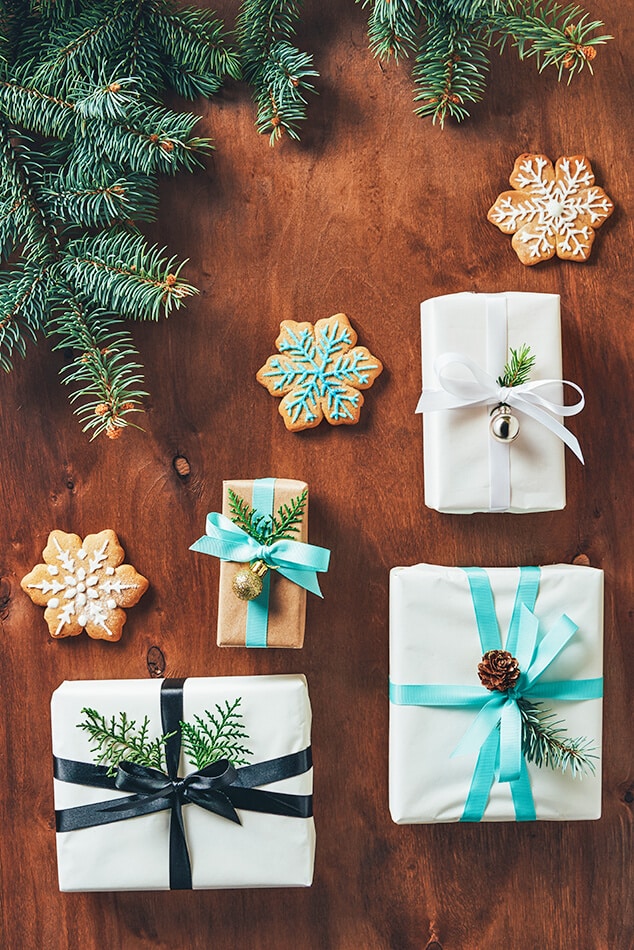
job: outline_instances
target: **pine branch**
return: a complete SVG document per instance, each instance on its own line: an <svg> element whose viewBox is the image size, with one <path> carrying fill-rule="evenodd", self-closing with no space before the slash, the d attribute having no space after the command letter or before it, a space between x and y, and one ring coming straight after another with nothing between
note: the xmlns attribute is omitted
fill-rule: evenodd
<svg viewBox="0 0 634 950"><path fill-rule="evenodd" d="M0 272L0 367L8 373L13 367L14 352L24 358L26 352L27 339L37 340L37 330L42 330L48 318L48 301L49 285L46 270L35 264L18 264L11 273Z"/></svg>
<svg viewBox="0 0 634 950"><path fill-rule="evenodd" d="M312 67L312 55L300 52L292 43L301 10L300 0L243 0L236 27L245 80L253 86L257 110L256 127L261 134L269 134L270 145L274 145L285 132L293 139L299 139L298 127L306 116L306 100L302 92L315 92L310 79L319 75Z"/></svg>
<svg viewBox="0 0 634 950"><path fill-rule="evenodd" d="M531 348L527 344L523 344L517 350L510 348L511 357L509 361L505 366L502 375L495 380L499 386L508 388L524 384L529 380L531 371L534 366L536 358L531 352Z"/></svg>
<svg viewBox="0 0 634 950"><path fill-rule="evenodd" d="M109 765L108 776L115 776L120 761L127 761L164 771L165 767L164 756L165 743L174 733L163 735L153 740L149 739L149 718L145 716L141 725L137 728L136 721L128 718L125 712L120 712L118 717L113 716L108 720L94 709L87 707L81 709L86 718L76 727L88 733L93 744L92 752L96 765Z"/></svg>
<svg viewBox="0 0 634 950"><path fill-rule="evenodd" d="M198 292L194 287L179 279L179 274L184 264L177 264L174 258L165 258L163 249L148 246L142 235L122 229L112 229L100 235L70 241L58 266L61 274L79 292L87 293L106 310L118 312L139 320L158 319L162 310L166 316L174 309L178 309L185 298Z"/></svg>
<svg viewBox="0 0 634 950"><path fill-rule="evenodd" d="M460 121L470 115L465 103L475 103L482 99L486 82L485 78L489 67L488 44L484 37L482 28L453 17L448 19L440 18L429 23L427 31L421 39L413 74L418 90L413 100L424 103L415 110L418 116L429 116L442 127L448 116Z"/></svg>
<svg viewBox="0 0 634 950"><path fill-rule="evenodd" d="M294 540L293 535L299 532L307 501L308 490L304 489L300 495L291 500L289 504L282 504L278 510L277 515L268 516L259 514L239 495L229 488L228 493L231 519L248 534L261 545L270 545L279 540L285 539Z"/></svg>
<svg viewBox="0 0 634 950"><path fill-rule="evenodd" d="M547 766L553 769L558 769L565 773L568 769L573 777L589 772L594 774L596 769L595 761L598 759L591 741L583 737L577 738L566 738L566 731L562 726L562 721L554 721L555 714L544 708L541 703L533 703L520 697L518 704L522 719L522 744L524 757L529 762L533 762L539 767Z"/></svg>
<svg viewBox="0 0 634 950"><path fill-rule="evenodd" d="M371 11L369 20L368 33L371 48L375 56L387 61L392 55L397 62L400 57L407 57L417 48L417 36L421 22L421 13L417 5L406 0L358 0L364 7L371 5Z"/></svg>
<svg viewBox="0 0 634 950"><path fill-rule="evenodd" d="M234 766L246 765L252 753L241 741L250 739L244 730L242 714L237 710L242 698L238 698L232 703L226 700L223 707L216 704L217 716L205 709L204 717L194 716L195 723L182 722L182 747L185 754L197 770L221 759L227 759Z"/></svg>
<svg viewBox="0 0 634 950"><path fill-rule="evenodd" d="M576 4L563 5L551 0L510 0L504 7L491 15L489 26L491 32L500 33L496 44L502 50L509 39L517 49L520 59L536 57L540 72L551 64L557 67L560 81L565 70L569 71L569 82L574 74L587 66L592 73L592 61L596 55L596 47L614 38L609 34L591 35L605 26L601 20L590 20L588 14Z"/></svg>
<svg viewBox="0 0 634 950"><path fill-rule="evenodd" d="M114 313L90 307L70 295L57 304L49 333L60 337L53 349L73 351L72 361L61 370L62 381L71 388L70 404L75 404L74 411L83 425L83 431L92 431L92 439L104 432L111 439L119 438L125 426L131 424L128 418L131 413L142 411L142 400L147 394L143 388L142 368L136 359L138 355L130 334Z"/></svg>

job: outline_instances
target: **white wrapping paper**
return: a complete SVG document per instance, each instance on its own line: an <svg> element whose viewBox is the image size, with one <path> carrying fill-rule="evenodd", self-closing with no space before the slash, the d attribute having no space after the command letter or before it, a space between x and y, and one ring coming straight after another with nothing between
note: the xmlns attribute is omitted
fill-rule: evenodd
<svg viewBox="0 0 634 950"><path fill-rule="evenodd" d="M526 342L536 359L530 380L562 379L562 367L559 298L556 294L512 293L500 294L459 293L430 299L421 303L422 359L424 389L438 389L438 382L434 369L435 358L446 352L458 352L472 359L494 377L501 375L511 347L516 349ZM490 510L489 427L490 407L481 406L423 413L425 502L428 507L450 513L470 513ZM520 419L521 432L510 448L510 474L511 490L509 511L518 513L563 509L566 503L564 445L556 436L535 420L522 415ZM487 324L487 300L503 300L506 305L507 338L495 348ZM561 399L561 387L550 387L549 398ZM492 350L501 351L502 356L491 357Z"/></svg>
<svg viewBox="0 0 634 950"><path fill-rule="evenodd" d="M476 668L481 659L481 650L467 575L461 569L423 564L392 569L390 581L390 680L397 684L442 684L480 686ZM389 754L389 804L392 817L397 824L458 821L462 815L477 755L450 756L475 717L477 709L390 705ZM602 677L603 607L603 572L593 568L563 564L543 567L534 612L546 630L565 612L580 628L539 681ZM597 758L595 775L587 773L579 777L529 763L528 770L538 820L598 819L601 813L601 764ZM601 752L602 700L563 701L543 700L565 723L568 736L592 738L596 754ZM519 568L487 568L503 644L512 614L519 575ZM508 783L494 782L483 821L514 821L515 815Z"/></svg>
<svg viewBox="0 0 634 950"><path fill-rule="evenodd" d="M313 873L315 836L314 819L271 815L239 810L241 826L192 804L185 804L183 810L194 888L233 888L311 885ZM160 890L169 888L169 834L170 810L109 824L57 834L59 886L62 891ZM193 678L185 680L183 717L185 721L241 696L240 710L249 740L244 742L253 753L249 765L302 750L310 746L311 712L305 677L298 675L274 675L268 676ZM151 719L151 739L161 734L160 694L161 679L138 680L66 681L53 693L51 708L54 755L64 758L93 763L90 737L76 725L84 719L81 709L89 705L108 717L124 711L139 724L147 714ZM126 797L125 793L81 786L54 780L55 809ZM266 786L267 790L303 795L312 793L312 769L306 773ZM195 769L181 756L181 777Z"/></svg>

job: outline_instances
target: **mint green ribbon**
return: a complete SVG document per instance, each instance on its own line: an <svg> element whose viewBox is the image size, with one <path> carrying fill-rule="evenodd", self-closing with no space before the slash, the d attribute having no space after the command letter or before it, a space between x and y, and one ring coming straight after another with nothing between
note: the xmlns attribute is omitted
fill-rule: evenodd
<svg viewBox="0 0 634 950"><path fill-rule="evenodd" d="M302 542L286 539L276 541L269 545L260 544L241 528L220 513L214 512L207 515L206 524L206 534L191 545L191 550L217 557L222 560L243 563L260 560L293 583L321 597L317 574L328 570L330 554L328 549ZM248 602L247 614L246 647L267 647L268 607L270 583L270 571L263 578L263 590L257 598ZM254 482L253 507L259 514L268 515L272 513L274 479L259 479Z"/></svg>
<svg viewBox="0 0 634 950"><path fill-rule="evenodd" d="M540 623L533 610L539 586L540 568L520 568L520 577L505 648L517 658L521 673L515 687L505 692L491 691L482 686L408 684L390 684L390 700L393 704L472 708L480 710L451 755L478 754L461 821L481 821L495 780L509 783L517 821L535 820L536 815L527 767L522 751L522 719L517 699L575 701L595 699L602 696L602 678L540 682L542 676L576 633L578 627L566 614L562 615L547 632L540 634ZM503 649L490 582L482 568L465 568L470 587L482 652Z"/></svg>

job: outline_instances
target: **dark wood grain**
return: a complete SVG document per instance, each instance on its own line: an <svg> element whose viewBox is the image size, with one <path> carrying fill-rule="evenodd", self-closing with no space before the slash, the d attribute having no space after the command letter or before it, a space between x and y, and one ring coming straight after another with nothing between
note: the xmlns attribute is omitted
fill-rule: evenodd
<svg viewBox="0 0 634 950"><path fill-rule="evenodd" d="M136 331L151 392L144 432L129 431L120 441L88 443L75 424L56 376L63 356L36 347L2 384L0 438L3 526L0 548L2 839L2 946L10 950L140 950L147 947L285 950L627 950L634 945L632 866L634 641L632 627L632 245L632 2L587 1L617 38L597 56L594 78L584 73L568 89L510 52L492 63L490 92L469 123L443 131L414 117L408 64L380 66L368 50L361 7L338 0L309 1L301 43L314 52L321 77L302 141L273 150L255 133L248 91L231 84L215 102L197 104L218 149L200 172L165 182L156 239L190 261L186 274L202 291L185 313ZM310 890L60 895L57 891L48 709L51 692L65 678L143 677L164 671L168 676L306 672L314 710L315 801L318 841L315 883ZM571 561L581 554L606 571L604 813L600 822L396 827L387 810L388 570L420 561L506 565ZM427 296L463 290L555 292L561 294L565 375L585 388L588 406L573 425L583 444L586 467L568 456L568 508L550 514L448 517L424 508L421 420L413 412L420 386L419 301ZM222 478L270 475L305 479L311 486L310 540L332 548L332 569L323 582L325 601L309 601L306 644L302 651L219 650L215 645L218 563L187 551L202 530L206 512L220 509ZM272 399L253 377L270 353L281 319L315 320L343 310L387 369L369 392L359 426L288 434ZM587 265L553 262L528 269L518 263L507 238L486 222L486 210L504 187L516 156L525 151L586 155L618 208L599 233ZM114 527L132 564L152 581L150 591L130 614L121 643L50 640L40 610L21 593L18 580L38 561L50 528L84 533Z"/></svg>

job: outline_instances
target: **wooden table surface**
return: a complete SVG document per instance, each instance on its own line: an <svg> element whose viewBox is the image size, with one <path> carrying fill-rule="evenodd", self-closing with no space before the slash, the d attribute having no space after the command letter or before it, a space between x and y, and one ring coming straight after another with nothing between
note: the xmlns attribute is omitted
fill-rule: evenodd
<svg viewBox="0 0 634 950"><path fill-rule="evenodd" d="M320 76L300 145L287 141L273 151L255 131L248 89L231 83L214 102L198 101L202 133L213 136L217 149L201 171L165 182L155 239L190 261L185 272L202 294L167 322L135 328L151 392L143 431L89 443L74 420L57 377L63 358L40 345L2 382L0 435L3 529L1 538L2 702L2 946L10 950L185 948L305 950L622 950L634 947L632 856L634 642L632 628L632 299L631 136L633 2L587 1L616 38L569 88L509 52L493 60L487 97L465 124L441 129L414 117L408 64L381 66L367 49L364 10L341 0L308 1L299 44L314 53ZM315 879L311 889L158 893L60 894L57 888L50 752L49 695L63 679L146 677L151 647L162 651L167 676L304 672L313 704L317 849ZM603 817L597 822L412 826L393 825L387 807L388 572L392 566L416 563L507 565L569 562L582 553L606 574ZM565 376L584 388L588 407L572 424L584 445L585 468L567 453L568 507L560 513L446 516L424 507L421 418L413 414L420 387L419 302L428 296L463 291L540 291L561 294ZM304 650L221 650L215 645L218 563L187 550L203 530L205 514L220 507L223 477L299 477L310 484L310 539L332 549L331 570L322 583L326 599L309 598ZM386 370L368 394L359 425L287 433L273 400L253 377L272 349L281 319L314 320L343 310ZM505 185L516 155L526 151L586 155L616 206L585 265L554 261L529 269L520 265L506 237L486 221L487 209ZM152 589L129 615L121 643L50 639L40 610L20 591L19 580L39 559L51 528L84 534L108 527L118 531L129 561L150 579ZM192 474L180 478L172 460L186 456Z"/></svg>

